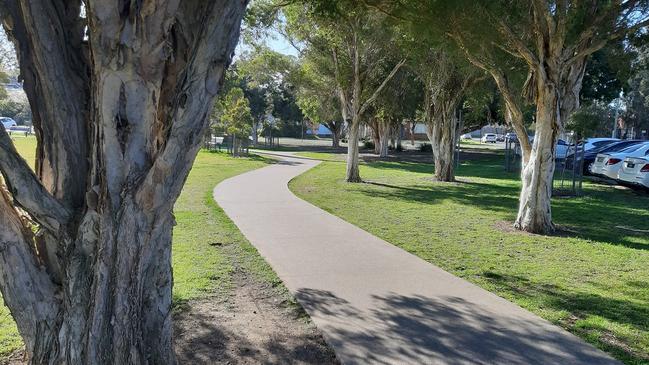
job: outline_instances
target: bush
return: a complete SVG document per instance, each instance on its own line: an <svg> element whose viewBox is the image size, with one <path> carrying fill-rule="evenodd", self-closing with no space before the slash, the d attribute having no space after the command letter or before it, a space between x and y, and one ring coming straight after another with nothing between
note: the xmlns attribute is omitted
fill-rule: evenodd
<svg viewBox="0 0 649 365"><path fill-rule="evenodd" d="M404 150L403 145L399 143L398 145L397 143L396 149L395 147L396 152L403 152Z"/></svg>
<svg viewBox="0 0 649 365"><path fill-rule="evenodd" d="M418 146L418 150L421 152L432 152L432 145L428 143L423 143Z"/></svg>
<svg viewBox="0 0 649 365"><path fill-rule="evenodd" d="M364 148L369 149L374 149L375 147L375 146L374 142L370 140L367 140L363 142Z"/></svg>

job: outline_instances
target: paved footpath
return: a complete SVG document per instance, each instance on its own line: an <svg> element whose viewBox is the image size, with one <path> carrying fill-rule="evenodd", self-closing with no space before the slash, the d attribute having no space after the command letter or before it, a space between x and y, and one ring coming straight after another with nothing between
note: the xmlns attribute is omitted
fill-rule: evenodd
<svg viewBox="0 0 649 365"><path fill-rule="evenodd" d="M619 364L607 355L558 327L503 299L414 256L298 198L289 191L287 184L292 178L317 165L317 161L284 156L279 163L225 180L214 189L214 198L249 240L270 264L311 317L343 364L589 364Z"/></svg>

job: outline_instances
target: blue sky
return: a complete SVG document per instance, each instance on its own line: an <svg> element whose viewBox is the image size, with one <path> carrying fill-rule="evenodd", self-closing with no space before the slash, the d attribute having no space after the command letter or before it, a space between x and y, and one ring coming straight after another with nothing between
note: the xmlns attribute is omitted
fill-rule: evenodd
<svg viewBox="0 0 649 365"><path fill-rule="evenodd" d="M266 42L269 47L276 52L285 54L289 55L298 56L297 50L280 34L274 31L271 36L267 38Z"/></svg>

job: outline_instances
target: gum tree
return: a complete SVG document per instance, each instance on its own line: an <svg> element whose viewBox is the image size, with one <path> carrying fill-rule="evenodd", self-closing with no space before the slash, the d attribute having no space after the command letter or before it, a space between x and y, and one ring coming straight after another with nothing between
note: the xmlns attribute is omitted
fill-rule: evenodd
<svg viewBox="0 0 649 365"><path fill-rule="evenodd" d="M385 24L386 16L379 12L369 11L353 0L303 1L297 2L286 10L289 33L295 36L298 41L307 43L310 51L330 56L343 120L347 123L348 135L348 150L346 174L346 182L362 182L359 171L359 129L367 111L392 78L406 62L404 58L389 67L384 66L387 61L384 52L384 47L391 42L390 28ZM390 69L386 74L376 71Z"/></svg>
<svg viewBox="0 0 649 365"><path fill-rule="evenodd" d="M24 85L32 110L38 143L35 173L18 154L6 132L0 128L0 169L4 182L0 188L0 288L24 341L30 364L175 364L171 322L172 280L171 261L172 209L190 169L208 124L207 118L238 39L241 20L248 1L151 0L142 1L60 0L1 0L0 10L3 26L15 46Z"/></svg>
<svg viewBox="0 0 649 365"><path fill-rule="evenodd" d="M491 73L507 104L509 118L517 127L515 102L511 102L502 81L506 81L512 59L523 64L527 73L521 96L535 106L535 137L521 174L522 184L518 214L515 223L515 228L536 233L548 233L554 230L551 212L552 179L554 172L555 145L568 117L579 107L582 82L589 57L608 43L644 28L649 24L649 0L580 1L574 0L527 0L521 1L499 0L461 0L450 2L435 0L403 0L394 2L363 0L367 4L386 12L403 21L417 25L420 29L454 38L460 48L464 49L469 60ZM485 54L494 55L487 59L490 63L484 63L480 56Z"/></svg>
<svg viewBox="0 0 649 365"><path fill-rule="evenodd" d="M433 151L435 167L435 178L439 181L451 182L455 180L454 163L455 149L460 130L458 123L457 112L467 90L476 79L476 74L471 69L461 66L461 62L457 62L447 51L436 49L428 49L420 51L418 56L413 58L413 67L422 83L424 90L424 99L422 104L427 132Z"/></svg>

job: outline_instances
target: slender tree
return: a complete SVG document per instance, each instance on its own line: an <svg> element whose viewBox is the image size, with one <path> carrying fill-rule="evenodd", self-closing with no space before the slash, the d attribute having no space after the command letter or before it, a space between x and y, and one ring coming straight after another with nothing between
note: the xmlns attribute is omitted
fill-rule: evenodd
<svg viewBox="0 0 649 365"><path fill-rule="evenodd" d="M174 221L172 210L201 143L210 110L235 47L247 1L105 1L81 0L0 0L0 14L5 30L15 46L25 89L31 105L38 143L35 173L18 154L7 134L0 127L0 170L5 181L0 190L0 290L24 340L30 364L175 364L171 318L172 285L171 238Z"/></svg>
<svg viewBox="0 0 649 365"><path fill-rule="evenodd" d="M392 35L385 23L385 16L378 12L368 12L366 8L358 6L357 2L348 0L338 1L309 1L299 2L285 12L289 30L299 41L307 42L312 49L330 56L339 99L342 118L348 126L348 150L346 176L347 182L361 182L359 170L359 130L362 120L369 108L397 72L405 64L405 58L390 66L387 74L377 72L387 60L384 53L385 45L390 43ZM378 78L378 82L370 81L369 78ZM378 86L369 88L373 84Z"/></svg>
<svg viewBox="0 0 649 365"><path fill-rule="evenodd" d="M403 67L399 71L393 78L385 89L377 98L375 102L375 115L377 132L378 150L379 157L384 158L388 156L390 141L394 139L396 149L400 139L404 122L408 120L414 120L416 117L416 112L423 100L422 84L410 67ZM404 53L400 53L402 57Z"/></svg>

